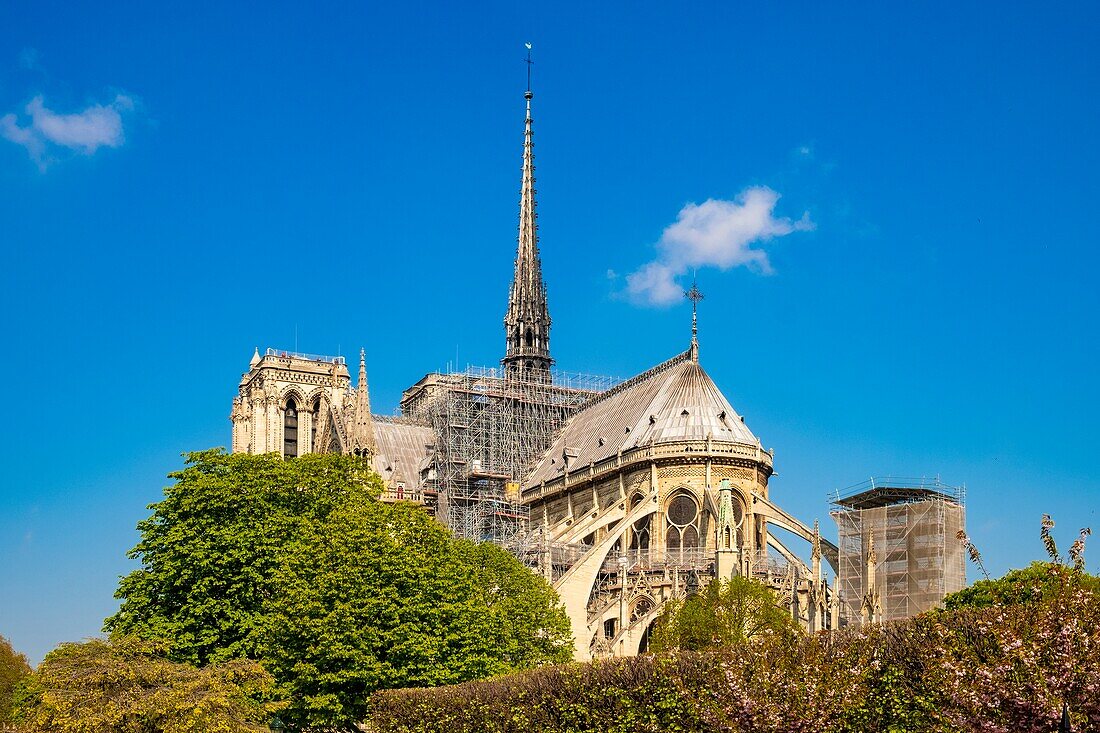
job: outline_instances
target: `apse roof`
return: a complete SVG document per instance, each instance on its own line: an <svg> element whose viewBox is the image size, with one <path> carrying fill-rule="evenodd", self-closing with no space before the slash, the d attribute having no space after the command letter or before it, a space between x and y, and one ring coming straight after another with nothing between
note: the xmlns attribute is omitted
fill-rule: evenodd
<svg viewBox="0 0 1100 733"><path fill-rule="evenodd" d="M711 379L688 351L594 398L579 412L569 420L552 446L542 457L524 482L525 486L532 486L556 478L564 472L567 456L571 468L600 461L632 448L671 442L711 439L759 446L760 442Z"/></svg>

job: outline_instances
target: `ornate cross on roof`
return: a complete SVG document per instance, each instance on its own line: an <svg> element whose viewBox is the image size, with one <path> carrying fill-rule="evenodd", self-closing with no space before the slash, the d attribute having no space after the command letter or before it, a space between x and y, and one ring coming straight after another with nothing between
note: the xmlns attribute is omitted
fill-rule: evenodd
<svg viewBox="0 0 1100 733"><path fill-rule="evenodd" d="M692 360L698 362L697 318L697 303L705 298L704 294L698 289L696 280L693 278L692 288L684 291L684 296L692 302L692 329L691 350Z"/></svg>

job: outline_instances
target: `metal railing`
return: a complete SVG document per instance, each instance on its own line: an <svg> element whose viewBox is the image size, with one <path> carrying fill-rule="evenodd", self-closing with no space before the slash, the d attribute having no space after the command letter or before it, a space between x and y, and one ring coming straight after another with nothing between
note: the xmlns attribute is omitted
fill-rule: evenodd
<svg viewBox="0 0 1100 733"><path fill-rule="evenodd" d="M284 358L292 358L311 361L335 364L346 364L345 357L339 356L319 355L267 348L265 351L265 356Z"/></svg>

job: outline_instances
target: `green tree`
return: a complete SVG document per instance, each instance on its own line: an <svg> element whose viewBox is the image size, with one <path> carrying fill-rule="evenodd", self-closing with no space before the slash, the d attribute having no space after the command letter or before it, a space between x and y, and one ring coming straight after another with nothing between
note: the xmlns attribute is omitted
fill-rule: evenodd
<svg viewBox="0 0 1100 733"><path fill-rule="evenodd" d="M271 645L264 657L296 703L285 715L286 722L298 727L328 729L365 719L369 694L379 688L436 686L499 675L547 663L569 660L570 626L551 587L498 547L455 540L417 506L349 506L334 513L326 524L298 537L276 587L281 601L273 609Z"/></svg>
<svg viewBox="0 0 1100 733"><path fill-rule="evenodd" d="M1100 596L1100 578L1055 562L1043 562L1035 561L1025 568L1011 570L1001 578L977 581L966 588L946 596L943 603L945 609L950 610L1031 603L1048 600L1062 594L1067 585L1077 586Z"/></svg>
<svg viewBox="0 0 1100 733"><path fill-rule="evenodd" d="M289 728L352 729L365 715L368 695L375 689L459 682L569 659L571 649L568 619L549 585L498 548L456 540L418 506L380 503L381 481L356 457L307 455L287 462L276 456L227 455L222 450L191 454L151 516L138 526L143 536L132 554L143 566L120 582L121 609L105 623L109 629L166 640L170 657L198 665L239 657L257 658L273 673L289 707L279 716Z"/></svg>
<svg viewBox="0 0 1100 733"><path fill-rule="evenodd" d="M242 659L202 668L169 661L161 656L162 645L132 637L109 640L96 639L81 643L66 643L49 653L36 671L24 680L18 693L15 719L21 733L239 733L269 730L265 722L281 705L262 701L270 696L274 680L259 664Z"/></svg>
<svg viewBox="0 0 1100 733"><path fill-rule="evenodd" d="M789 612L778 607L775 593L759 580L736 576L727 581L713 580L701 593L668 603L656 623L650 647L653 652L677 650L697 651L709 648L730 646L766 635L793 635L799 628Z"/></svg>
<svg viewBox="0 0 1100 733"><path fill-rule="evenodd" d="M1026 568L1011 570L999 579L990 579L984 568L980 554L964 531L960 530L957 535L973 562L982 570L986 578L944 598L943 607L948 610L1033 603L1060 597L1079 589L1100 596L1100 578L1085 572L1085 543L1091 532L1090 528L1082 528L1063 559L1051 532L1056 524L1048 514L1043 514L1040 526L1040 537L1049 558L1047 562L1034 562Z"/></svg>
<svg viewBox="0 0 1100 733"><path fill-rule="evenodd" d="M288 462L276 455L230 455L219 449L187 454L184 469L168 475L176 482L166 488L164 500L150 506L153 515L138 524L141 539L128 556L141 561L141 567L122 579L115 595L122 601L119 611L105 622L105 630L166 640L171 658L198 666L233 658L259 658L273 594L272 583L282 556L281 549L307 527L323 523L332 509L345 504L365 504L381 494L382 483L359 462L340 455L308 455Z"/></svg>
<svg viewBox="0 0 1100 733"><path fill-rule="evenodd" d="M10 722L12 707L13 697L17 684L32 671L25 655L16 652L8 640L0 635L0 725Z"/></svg>

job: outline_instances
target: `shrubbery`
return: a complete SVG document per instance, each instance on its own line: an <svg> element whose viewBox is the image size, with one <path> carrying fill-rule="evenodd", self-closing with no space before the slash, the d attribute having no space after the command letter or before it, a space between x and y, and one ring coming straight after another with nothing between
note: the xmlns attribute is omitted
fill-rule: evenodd
<svg viewBox="0 0 1100 733"><path fill-rule="evenodd" d="M16 731L22 733L102 733L114 731L172 733L258 733L269 730L266 721L283 705L271 702L274 680L258 663L240 660L200 668L163 659L161 645L132 637L120 637L109 641L96 639L81 643L65 643L49 653L35 672L25 678L17 693Z"/></svg>
<svg viewBox="0 0 1100 733"><path fill-rule="evenodd" d="M1100 731L1100 597L1083 587L1077 571L1054 565L1049 568L1057 593L1029 603L938 612L883 626L811 636L769 635L717 650L553 667L488 681L434 689L395 690L377 693L372 700L372 724L378 733L582 733L708 731L837 731L982 731L1012 733L1056 731L1063 701L1069 703L1076 731Z"/></svg>

